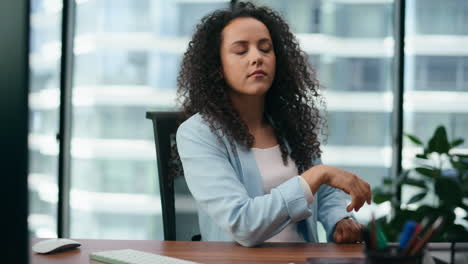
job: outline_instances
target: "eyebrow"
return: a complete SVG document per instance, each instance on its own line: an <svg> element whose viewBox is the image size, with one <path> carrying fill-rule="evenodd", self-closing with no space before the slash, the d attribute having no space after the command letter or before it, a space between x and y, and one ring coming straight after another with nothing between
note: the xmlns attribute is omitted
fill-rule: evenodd
<svg viewBox="0 0 468 264"><path fill-rule="evenodd" d="M239 40L237 41L233 41L235 42L231 43L231 47L232 45L241 44L245 44L249 42L245 40ZM263 38L258 41L259 42L263 42L267 41L271 42L271 39L269 38Z"/></svg>

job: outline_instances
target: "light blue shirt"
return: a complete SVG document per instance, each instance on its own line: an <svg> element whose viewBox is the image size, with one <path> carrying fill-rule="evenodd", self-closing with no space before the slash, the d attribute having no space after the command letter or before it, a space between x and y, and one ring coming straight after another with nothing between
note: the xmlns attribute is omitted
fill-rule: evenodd
<svg viewBox="0 0 468 264"><path fill-rule="evenodd" d="M211 130L207 122L203 120L200 114L196 114L180 125L177 132L176 138L178 150L182 163L187 184L197 204L200 229L203 241L236 241L241 245L250 247L260 244L278 233L290 223L299 222L304 223L300 231L307 242L318 242L317 229L317 220L322 223L327 233L328 240L332 241L335 224L343 218L351 215L346 210L347 203L349 196L340 190L323 184L317 192L312 203L308 204L298 177L294 177L272 189L269 194L264 194L262 181L254 155L251 150L234 142L234 149L226 136L221 134L217 135ZM312 163L316 165L321 163L319 158Z"/></svg>

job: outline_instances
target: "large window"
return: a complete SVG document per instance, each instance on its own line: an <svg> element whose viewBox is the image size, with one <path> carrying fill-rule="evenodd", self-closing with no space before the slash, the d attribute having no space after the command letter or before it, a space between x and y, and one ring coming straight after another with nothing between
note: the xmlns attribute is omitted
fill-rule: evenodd
<svg viewBox="0 0 468 264"><path fill-rule="evenodd" d="M92 1L76 1L76 28L72 95L73 107L71 158L71 223L70 233L71 237L102 238L163 239L163 232L152 125L145 117L145 112L151 109L175 109L176 78L181 57L195 26L201 17L212 10L228 6L228 1L184 1L116 0ZM195 208L187 211L185 220L196 217Z"/></svg>
<svg viewBox="0 0 468 264"><path fill-rule="evenodd" d="M202 17L212 10L229 6L229 1L117 0L75 0L76 12L74 44L72 102L72 133L71 144L70 237L90 238L162 239L163 233L152 126L145 118L145 111L157 109L175 109L176 76L181 57L196 24ZM31 206L30 225L33 236L46 237L57 236L57 191L58 143L56 137L58 132L60 97L60 53L62 0L36 0L32 2L31 95L31 132L30 136L31 160L30 178ZM189 203L186 212L186 219L196 219L195 208Z"/></svg>
<svg viewBox="0 0 468 264"><path fill-rule="evenodd" d="M405 58L404 129L407 133L416 135L426 143L431 137L437 126L441 125L445 126L449 138L466 138L468 126L468 87L467 83L468 77L468 2L464 0L439 1L435 0L412 0L407 2L406 15ZM414 159L414 153L422 153L422 150L417 148L410 141L404 141L403 162L404 167L413 167L418 160ZM417 188L404 188L401 198L405 201L418 192ZM468 144L466 141L457 148L457 152L468 153ZM456 211L458 222L468 227L467 221ZM427 196L422 202L431 204L432 197Z"/></svg>
<svg viewBox="0 0 468 264"><path fill-rule="evenodd" d="M309 56L310 62L318 72L318 79L323 87L328 109L328 137L324 146L323 162L355 173L375 187L379 185L383 177L390 177L392 159L391 132L392 92L393 31L392 23L393 9L393 1L354 1L322 0L304 1L260 0L254 2L268 5L279 11L288 22L299 40L302 48ZM376 210L381 214L388 212L388 204L378 207L373 206L362 208L356 217L365 223L370 218L370 209ZM320 240L325 241L323 230L319 229Z"/></svg>
<svg viewBox="0 0 468 264"><path fill-rule="evenodd" d="M229 0L71 0L76 4L73 62L71 149L70 236L80 238L162 239L162 222L152 125L144 117L147 110L169 110L175 108L176 79L181 58L195 26L201 17L218 8L228 8ZM290 25L316 71L327 101L328 135L323 147L323 162L355 173L375 187L381 183L382 178L391 176L392 156L392 137L394 42L394 0L255 0L254 3L267 5L280 12ZM468 129L468 1L408 0L406 4L404 131L426 140L438 124L445 124L451 137L463 137ZM58 144L56 138L58 130L60 60L62 0L33 0L31 18L31 91L30 174L31 212L29 222L33 236L46 237L56 236ZM359 220L368 221L371 209L381 214L388 213L388 204L366 207L357 214ZM187 192L177 194L188 219L196 219L195 208L184 197ZM412 166L413 146L405 142L403 153L403 167ZM467 142L459 148L468 153ZM403 197L410 195L404 190Z"/></svg>
<svg viewBox="0 0 468 264"><path fill-rule="evenodd" d="M382 178L390 176L391 158L391 144L392 76L393 32L392 21L393 1L335 1L330 0L296 1L264 0L255 2L265 4L279 10L288 21L298 37L302 48L309 54L311 63L318 71L318 78L324 88L328 109L328 138L323 148L324 152L322 159L324 163L352 171L375 186L380 183ZM369 218L369 209L359 211L358 218L365 221ZM294 10L303 10L299 13L294 13Z"/></svg>
<svg viewBox="0 0 468 264"><path fill-rule="evenodd" d="M29 97L30 111L29 156L30 164L28 181L30 201L28 222L31 234L40 237L57 237L57 210L58 190L57 186L58 164L58 143L56 139L59 124L60 70L60 58L62 11L61 1L32 0L31 7L30 66L30 93Z"/></svg>

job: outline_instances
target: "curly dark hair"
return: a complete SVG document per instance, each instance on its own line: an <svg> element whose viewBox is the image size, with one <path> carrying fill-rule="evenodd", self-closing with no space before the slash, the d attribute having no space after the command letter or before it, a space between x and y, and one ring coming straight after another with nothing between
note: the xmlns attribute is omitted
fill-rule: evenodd
<svg viewBox="0 0 468 264"><path fill-rule="evenodd" d="M178 96L184 120L199 112L213 131L217 131L229 137L232 146L234 141L245 147L252 148L255 139L250 133L248 128L233 105L229 96L230 88L221 75L222 68L220 53L222 31L232 20L242 17L249 17L257 19L267 27L272 39L276 60L276 74L271 87L266 93L265 100L264 116L272 120L271 124L280 146L283 161L286 165L288 153L296 163L300 174L311 166L311 160L321 156L319 134L325 122L325 118L321 115L320 108L325 106L323 98L319 92L320 85L316 77L316 73L309 64L307 54L300 49L298 42L290 30L288 25L278 13L267 7L258 7L251 3L239 2L226 9L217 10L201 19L201 23L197 25L187 50L184 54L178 79ZM286 144L290 145L291 153L289 153Z"/></svg>

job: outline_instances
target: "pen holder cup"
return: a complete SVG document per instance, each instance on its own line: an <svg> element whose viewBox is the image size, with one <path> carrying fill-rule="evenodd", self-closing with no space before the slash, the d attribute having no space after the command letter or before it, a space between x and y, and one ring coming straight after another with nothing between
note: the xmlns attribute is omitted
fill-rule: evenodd
<svg viewBox="0 0 468 264"><path fill-rule="evenodd" d="M371 250L365 249L364 251L366 258L366 264L392 264L396 263L401 264L422 264L423 255L421 251L415 255L406 255L402 254L402 250L395 246L390 246L384 249L375 250Z"/></svg>

